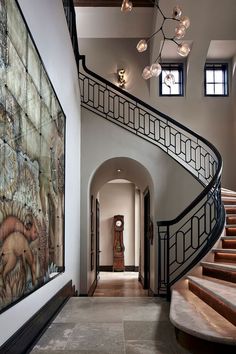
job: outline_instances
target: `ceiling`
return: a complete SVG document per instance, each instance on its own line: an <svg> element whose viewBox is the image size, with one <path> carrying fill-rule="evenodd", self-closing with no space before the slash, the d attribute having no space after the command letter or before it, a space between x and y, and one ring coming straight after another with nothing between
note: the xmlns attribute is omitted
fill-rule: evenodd
<svg viewBox="0 0 236 354"><path fill-rule="evenodd" d="M74 0L74 6L79 7L120 7L122 3L122 0ZM153 5L152 0L133 0L132 2L134 7L153 7Z"/></svg>

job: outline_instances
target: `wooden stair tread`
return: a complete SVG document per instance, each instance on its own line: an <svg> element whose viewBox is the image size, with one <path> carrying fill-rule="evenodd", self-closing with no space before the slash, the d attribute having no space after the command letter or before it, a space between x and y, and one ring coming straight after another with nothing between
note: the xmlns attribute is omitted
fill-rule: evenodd
<svg viewBox="0 0 236 354"><path fill-rule="evenodd" d="M236 254L236 249L227 249L219 248L216 248L212 249L212 252L217 253L225 253L232 254Z"/></svg>
<svg viewBox="0 0 236 354"><path fill-rule="evenodd" d="M221 194L222 196L230 194L231 195L235 195L236 197L236 192L232 190L225 188L221 188Z"/></svg>
<svg viewBox="0 0 236 354"><path fill-rule="evenodd" d="M222 302L230 308L235 311L235 317L236 315L236 286L234 287L230 287L226 284L228 283L223 284L216 281L207 279L203 277L189 276L187 278L196 285L201 288L214 297L221 300Z"/></svg>
<svg viewBox="0 0 236 354"><path fill-rule="evenodd" d="M222 240L233 240L231 241L236 240L236 235L224 235L226 236L222 236L221 239Z"/></svg>
<svg viewBox="0 0 236 354"><path fill-rule="evenodd" d="M236 345L236 327L209 306L190 291L185 289L181 289L177 290L173 290L172 293L170 313L170 320L174 326L187 333L196 337L209 341L222 343L232 345Z"/></svg>
<svg viewBox="0 0 236 354"><path fill-rule="evenodd" d="M236 224L228 224L224 226L226 227L224 228L236 228Z"/></svg>
<svg viewBox="0 0 236 354"><path fill-rule="evenodd" d="M231 202L231 200L234 204L236 201L236 197L234 196L222 196L222 201L225 202Z"/></svg>
<svg viewBox="0 0 236 354"><path fill-rule="evenodd" d="M204 268L205 267L213 269L217 269L227 271L232 271L230 272L235 271L236 273L236 265L234 264L229 264L213 262L201 262L201 264Z"/></svg>
<svg viewBox="0 0 236 354"><path fill-rule="evenodd" d="M201 275L202 278L208 280L212 281L214 279L214 282L220 284L221 284L228 287L236 289L234 288L236 288L236 284L235 284L231 282L229 282L225 280L214 278L212 276Z"/></svg>

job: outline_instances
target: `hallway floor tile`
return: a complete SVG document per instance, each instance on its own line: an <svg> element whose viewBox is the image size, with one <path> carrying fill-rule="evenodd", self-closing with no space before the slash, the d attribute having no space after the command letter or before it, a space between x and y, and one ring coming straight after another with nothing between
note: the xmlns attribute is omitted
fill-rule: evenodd
<svg viewBox="0 0 236 354"><path fill-rule="evenodd" d="M173 327L169 320L169 304L164 300L159 298L137 297L74 297L69 300L31 352L33 354L190 354L180 347L176 341Z"/></svg>

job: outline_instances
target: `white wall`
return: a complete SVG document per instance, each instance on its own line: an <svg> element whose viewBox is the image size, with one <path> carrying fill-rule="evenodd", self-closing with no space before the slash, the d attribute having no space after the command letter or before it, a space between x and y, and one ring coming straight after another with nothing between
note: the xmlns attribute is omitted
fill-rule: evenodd
<svg viewBox="0 0 236 354"><path fill-rule="evenodd" d="M79 270L80 264L79 260L80 242L80 100L77 76L77 71L61 0L18 0L33 36L48 73L62 106L67 118L66 123L66 165L65 208L65 272L0 315L0 345L2 344L37 311L60 289L71 279L78 289L79 285Z"/></svg>
<svg viewBox="0 0 236 354"><path fill-rule="evenodd" d="M114 236L113 219L114 215L124 215L124 223L123 240L125 248L124 256L125 266L135 266L135 250L136 245L135 232L135 207L134 203L135 193L135 185L132 183L106 183L101 189L99 194L100 200L100 251L101 249L100 258L100 265L113 265L113 244ZM137 254L136 258L138 258Z"/></svg>
<svg viewBox="0 0 236 354"><path fill-rule="evenodd" d="M201 187L192 176L173 160L162 151L155 146L151 144L106 120L87 110L82 108L82 152L81 157L82 161L81 168L81 245L81 274L81 281L82 293L86 293L94 280L94 275L90 272L88 256L89 250L89 207L88 203L90 194L90 184L95 172L103 162L116 157L127 157L140 163L148 172L153 182L153 187L150 192L151 196L151 215L154 225L154 243L151 247L151 265L152 269L151 280L151 286L152 290L156 291L156 282L157 278L156 269L156 263L157 259L156 250L156 221L159 220L175 218L200 192ZM120 165L111 164L109 173L107 170L107 175L114 177L109 180L117 178L116 168ZM126 165L119 178L131 180L128 176L130 167ZM142 193L147 185L142 177L142 171L137 171L137 177L142 183ZM186 184L192 187L187 189L188 193L186 193ZM94 189L91 194L96 195ZM134 182L138 185L141 183ZM87 255L85 251L87 248Z"/></svg>

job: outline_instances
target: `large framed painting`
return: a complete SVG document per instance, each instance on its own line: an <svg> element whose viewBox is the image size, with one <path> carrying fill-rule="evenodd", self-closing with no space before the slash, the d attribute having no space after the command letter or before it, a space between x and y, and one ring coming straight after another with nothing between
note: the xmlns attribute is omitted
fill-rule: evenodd
<svg viewBox="0 0 236 354"><path fill-rule="evenodd" d="M51 83L18 4L16 0L0 0L0 313L10 306L36 290L64 270L64 176L65 116Z"/></svg>

